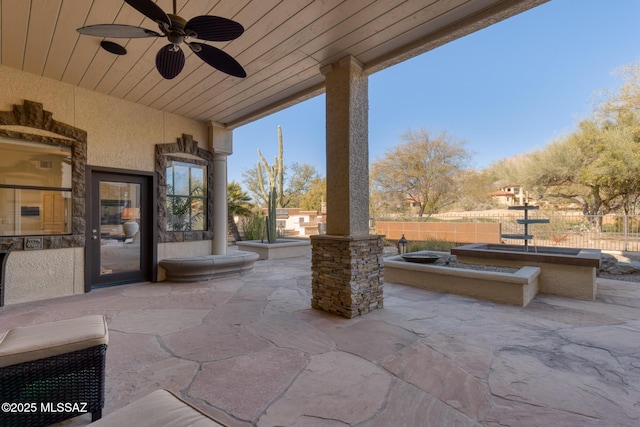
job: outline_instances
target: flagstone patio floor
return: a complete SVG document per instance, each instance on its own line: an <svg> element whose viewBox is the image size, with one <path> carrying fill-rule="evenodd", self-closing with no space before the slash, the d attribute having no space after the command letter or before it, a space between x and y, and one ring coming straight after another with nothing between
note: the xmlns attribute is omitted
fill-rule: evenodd
<svg viewBox="0 0 640 427"><path fill-rule="evenodd" d="M428 291L391 283L384 283L384 308L350 320L310 308L311 276L309 257L256 262L254 272L241 276L188 284L168 283L142 283L94 290L86 294L0 308L0 332L18 326L101 313L108 319L110 337L107 356L105 415L159 388L169 389L231 426L622 426L640 426L640 284L599 279L597 301L586 301L539 295L526 309ZM89 425L89 414L59 424L65 426Z"/></svg>

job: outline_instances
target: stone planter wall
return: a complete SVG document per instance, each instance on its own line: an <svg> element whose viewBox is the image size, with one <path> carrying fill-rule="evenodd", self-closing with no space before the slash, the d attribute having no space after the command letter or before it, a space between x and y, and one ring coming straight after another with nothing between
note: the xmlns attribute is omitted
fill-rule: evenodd
<svg viewBox="0 0 640 427"><path fill-rule="evenodd" d="M236 242L238 250L257 253L260 260L271 260L276 259L297 257L306 255L312 244L307 240L294 240L278 239L275 243L271 244L253 240L249 241L242 241Z"/></svg>
<svg viewBox="0 0 640 427"><path fill-rule="evenodd" d="M498 245L477 244L457 247L452 249L451 254L456 255L459 262L510 266L515 267L530 266L539 267L541 271L539 278L539 289L540 293L587 300L595 300L597 290L596 271L600 263L601 251L594 249L586 249L538 246L534 249L538 252L523 252L522 247L515 245Z"/></svg>
<svg viewBox="0 0 640 427"><path fill-rule="evenodd" d="M524 307L535 297L539 290L538 279L541 269L537 267L523 266L514 273L510 273L494 271L485 271L434 265L405 262L400 255L390 257L385 259L385 267L386 277L389 282L409 285L433 291L449 293ZM427 251L445 257L450 253Z"/></svg>
<svg viewBox="0 0 640 427"><path fill-rule="evenodd" d="M381 236L375 235L358 237L321 235L311 236L312 248L312 307L350 318L367 313L371 310L383 307L383 246Z"/></svg>

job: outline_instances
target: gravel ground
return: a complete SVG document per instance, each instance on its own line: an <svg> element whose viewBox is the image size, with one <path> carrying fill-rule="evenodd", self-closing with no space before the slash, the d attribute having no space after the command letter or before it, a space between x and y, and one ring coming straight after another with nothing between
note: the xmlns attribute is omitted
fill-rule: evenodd
<svg viewBox="0 0 640 427"><path fill-rule="evenodd" d="M640 283L640 273L624 274L614 274L603 272L598 272L597 275L599 277L608 279L626 281Z"/></svg>
<svg viewBox="0 0 640 427"><path fill-rule="evenodd" d="M431 265L446 266L454 268L468 269L484 271L492 271L499 272L514 273L520 269L517 268L506 266L488 265L482 264L462 263L457 261L455 256L453 255L446 257L442 257Z"/></svg>

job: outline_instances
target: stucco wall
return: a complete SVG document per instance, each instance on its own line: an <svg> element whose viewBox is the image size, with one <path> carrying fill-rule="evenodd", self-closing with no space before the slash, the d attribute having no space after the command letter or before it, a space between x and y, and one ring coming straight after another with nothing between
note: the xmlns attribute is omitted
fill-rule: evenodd
<svg viewBox="0 0 640 427"><path fill-rule="evenodd" d="M10 111L14 104L22 105L25 99L41 103L46 111L52 112L54 119L87 131L87 165L154 172L154 144L174 142L184 134L192 135L201 148L208 149L208 129L206 124L149 108L102 94L20 71L0 65L0 111ZM41 299L84 292L84 248L56 250L42 250L30 252L14 252L9 256L7 268L5 304ZM183 243L183 250L194 255L210 254L211 242Z"/></svg>
<svg viewBox="0 0 640 427"><path fill-rule="evenodd" d="M36 251L17 251L10 254L7 261L5 300L5 305L51 298L84 292L84 248L69 248L63 249Z"/></svg>

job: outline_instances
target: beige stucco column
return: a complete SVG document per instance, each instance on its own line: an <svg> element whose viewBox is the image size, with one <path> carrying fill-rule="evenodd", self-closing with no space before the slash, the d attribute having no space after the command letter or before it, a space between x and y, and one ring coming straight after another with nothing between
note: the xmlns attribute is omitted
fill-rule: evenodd
<svg viewBox="0 0 640 427"><path fill-rule="evenodd" d="M372 309L383 308L383 286L382 241L379 235L369 235L368 111L368 78L359 62L350 55L336 63L322 68L321 72L325 75L326 95L326 147L327 179L327 234L312 236L312 307L338 314L349 318L366 313Z"/></svg>
<svg viewBox="0 0 640 427"><path fill-rule="evenodd" d="M368 78L364 73L361 65L355 58L348 56L337 63L322 68L321 72L326 76L326 150L327 184L327 235L342 235L361 236L369 234L369 190L368 149Z"/></svg>
<svg viewBox="0 0 640 427"><path fill-rule="evenodd" d="M213 164L213 183L211 183L213 191L213 229L212 254L217 255L223 255L227 253L227 237L228 233L227 214L227 156L232 154L233 138L233 132L214 122L209 123L209 132L210 150L214 153Z"/></svg>

